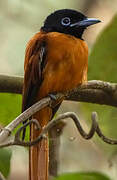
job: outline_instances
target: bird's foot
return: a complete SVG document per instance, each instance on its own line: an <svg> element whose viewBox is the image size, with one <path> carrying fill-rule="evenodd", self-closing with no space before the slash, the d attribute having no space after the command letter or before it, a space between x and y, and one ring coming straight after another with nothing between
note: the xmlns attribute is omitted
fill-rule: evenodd
<svg viewBox="0 0 117 180"><path fill-rule="evenodd" d="M56 94L58 93L49 93L48 95L51 99L50 107L53 108L56 106L57 100L57 98Z"/></svg>
<svg viewBox="0 0 117 180"><path fill-rule="evenodd" d="M57 100L56 93L49 93L48 96L52 99L50 100L56 101Z"/></svg>

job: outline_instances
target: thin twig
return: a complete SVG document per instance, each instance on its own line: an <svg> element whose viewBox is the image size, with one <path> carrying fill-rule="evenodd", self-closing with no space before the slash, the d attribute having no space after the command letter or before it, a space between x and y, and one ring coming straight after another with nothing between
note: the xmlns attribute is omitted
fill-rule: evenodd
<svg viewBox="0 0 117 180"><path fill-rule="evenodd" d="M44 98L33 105L21 114L14 120L3 129L2 130L0 134L0 143L4 142L15 128L24 121L30 118L30 117L41 109L49 105L50 107L53 101L50 97L46 97L48 98ZM56 99L63 97L63 95L59 94L57 94L56 97Z"/></svg>
<svg viewBox="0 0 117 180"><path fill-rule="evenodd" d="M3 129L0 134L0 143L4 142L8 137L9 135L10 137L11 132L21 123L26 120L30 117L35 113L44 107L45 107L50 104L51 99L48 97L49 98L45 98L36 103L29 108L21 114L14 120Z"/></svg>
<svg viewBox="0 0 117 180"><path fill-rule="evenodd" d="M14 141L2 144L0 144L0 148L3 147L11 146L12 145L29 146L29 147L32 146L36 145L42 138L46 138L46 134L51 128L59 123L62 119L71 118L74 122L76 126L78 131L83 138L88 140L92 138L95 132L96 132L99 137L105 142L113 145L117 144L117 140L110 139L105 136L104 136L99 127L98 122L98 116L96 112L93 112L91 117L92 121L92 125L90 130L89 133L86 133L83 129L80 123L79 119L75 113L71 112L67 112L67 113L62 114L58 116L59 117L49 122L43 129L41 133L35 140L26 142L20 140L20 136L19 135L23 129L24 128L26 128L26 126L32 124L30 123L35 123L39 128L39 124L37 120L37 123L35 119L35 121L30 121L25 124L25 125L20 128L16 134Z"/></svg>
<svg viewBox="0 0 117 180"><path fill-rule="evenodd" d="M0 180L6 180L2 173L0 171Z"/></svg>

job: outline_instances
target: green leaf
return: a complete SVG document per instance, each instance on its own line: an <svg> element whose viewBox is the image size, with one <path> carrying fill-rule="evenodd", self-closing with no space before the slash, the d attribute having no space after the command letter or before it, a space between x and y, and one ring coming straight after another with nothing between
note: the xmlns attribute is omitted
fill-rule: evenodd
<svg viewBox="0 0 117 180"><path fill-rule="evenodd" d="M95 44L92 49L91 53L89 57L89 61L88 78L91 79L97 79L114 82L117 82L117 75L116 77L117 69L117 14L112 20L110 24L101 32Z"/></svg>
<svg viewBox="0 0 117 180"><path fill-rule="evenodd" d="M5 149L7 148L3 149L0 149L0 172L4 175L2 176L8 177L10 170L10 162L12 153L10 149Z"/></svg>
<svg viewBox="0 0 117 180"><path fill-rule="evenodd" d="M70 173L64 174L58 177L53 179L54 180L110 180L110 178L105 175L101 173L95 172L81 172L79 173Z"/></svg>
<svg viewBox="0 0 117 180"><path fill-rule="evenodd" d="M11 94L4 93L0 93L0 123L4 126L5 126L18 116L21 112L21 95Z"/></svg>
<svg viewBox="0 0 117 180"><path fill-rule="evenodd" d="M115 15L111 22L105 28L100 34L97 40L92 49L91 53L89 57L89 61L88 78L89 80L96 79L102 80L104 81L117 82L117 75L116 77L117 71L117 15ZM117 124L117 110L115 107L105 106L93 104L86 103L82 103L81 106L86 118L87 119L91 117L91 112L93 111L97 111L99 115L99 121L100 129L101 127L103 133L108 137L116 138L117 136L116 130ZM106 149L106 151L108 151L116 149L117 148L113 146L113 148L112 148L108 145L110 148ZM101 141L103 145L104 148L105 144L105 143Z"/></svg>
<svg viewBox="0 0 117 180"><path fill-rule="evenodd" d="M21 111L22 101L22 96L17 94L1 93L0 94L0 123L2 126L6 126L7 125L12 121L19 115L20 115ZM26 139L28 139L29 135L29 128L27 128L26 135ZM16 128L14 132L16 132L17 128ZM20 127L22 124L19 126Z"/></svg>

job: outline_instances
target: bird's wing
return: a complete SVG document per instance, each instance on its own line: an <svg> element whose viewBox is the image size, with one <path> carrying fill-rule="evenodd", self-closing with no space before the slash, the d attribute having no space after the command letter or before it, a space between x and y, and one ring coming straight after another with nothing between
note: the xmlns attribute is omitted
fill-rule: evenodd
<svg viewBox="0 0 117 180"><path fill-rule="evenodd" d="M46 44L44 40L40 40L40 39L36 37L29 41L27 48L26 47L25 62L24 67L25 71L24 78L23 95L22 108L22 112L24 111L32 105L35 101L36 96L38 91L39 91L40 86L43 80L42 73L44 67L46 63L45 58L46 60Z"/></svg>

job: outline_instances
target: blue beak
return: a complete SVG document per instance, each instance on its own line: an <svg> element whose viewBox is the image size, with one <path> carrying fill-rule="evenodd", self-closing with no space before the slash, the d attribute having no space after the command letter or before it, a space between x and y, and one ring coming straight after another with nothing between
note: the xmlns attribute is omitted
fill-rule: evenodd
<svg viewBox="0 0 117 180"><path fill-rule="evenodd" d="M70 25L70 27L75 27L73 26L80 27L87 27L94 24L102 22L100 20L93 18L87 18L83 20L76 23Z"/></svg>

